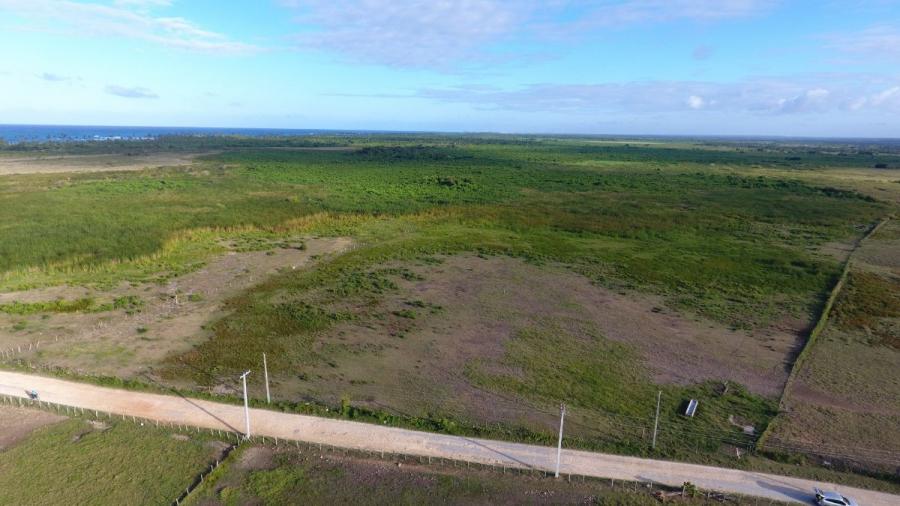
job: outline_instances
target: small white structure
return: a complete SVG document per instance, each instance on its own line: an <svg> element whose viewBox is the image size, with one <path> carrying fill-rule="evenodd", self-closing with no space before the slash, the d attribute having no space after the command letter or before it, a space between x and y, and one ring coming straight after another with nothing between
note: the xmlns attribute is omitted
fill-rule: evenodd
<svg viewBox="0 0 900 506"><path fill-rule="evenodd" d="M695 414L698 407L698 401L695 399L691 399L688 404L684 414L689 417L693 417Z"/></svg>

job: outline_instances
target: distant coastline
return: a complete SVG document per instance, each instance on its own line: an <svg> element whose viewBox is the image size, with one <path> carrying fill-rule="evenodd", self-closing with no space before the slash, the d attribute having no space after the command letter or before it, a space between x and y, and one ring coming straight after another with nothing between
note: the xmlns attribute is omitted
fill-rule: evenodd
<svg viewBox="0 0 900 506"><path fill-rule="evenodd" d="M59 142L134 140L148 140L170 135L214 136L230 135L256 137L334 135L357 136L380 134L404 134L411 135L422 134L456 136L479 135L518 135L530 137L555 137L592 138L600 140L641 141L664 140L681 140L719 142L770 142L875 144L895 147L900 146L900 138L828 137L778 136L760 135L714 135L612 134L557 133L469 132L441 132L378 130L296 129L282 128L202 127L126 126L76 125L36 125L0 124L0 144Z"/></svg>
<svg viewBox="0 0 900 506"><path fill-rule="evenodd" d="M357 135L372 133L367 131L344 131L317 129L234 128L192 127L117 126L37 125L0 125L0 139L10 144L25 142L50 142L154 139L165 135L236 135L257 137L272 136L304 136L322 134L334 134Z"/></svg>

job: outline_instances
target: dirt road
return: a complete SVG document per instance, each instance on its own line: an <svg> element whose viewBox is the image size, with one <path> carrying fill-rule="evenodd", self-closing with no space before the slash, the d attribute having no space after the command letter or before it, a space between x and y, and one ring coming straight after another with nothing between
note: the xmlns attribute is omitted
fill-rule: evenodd
<svg viewBox="0 0 900 506"><path fill-rule="evenodd" d="M420 432L361 423L253 409L250 413L252 434L365 450L457 459L465 461L549 470L554 469L556 453L554 448ZM0 371L0 395L26 397L26 390L35 389L44 401L174 423L217 429L244 431L243 407L172 396L125 391L19 373ZM701 488L770 498L785 501L810 502L813 486L832 488L828 483L744 471L571 450L563 450L561 472L622 480L649 481L677 486L688 480ZM900 504L900 496L840 486L841 491L867 506L886 506Z"/></svg>

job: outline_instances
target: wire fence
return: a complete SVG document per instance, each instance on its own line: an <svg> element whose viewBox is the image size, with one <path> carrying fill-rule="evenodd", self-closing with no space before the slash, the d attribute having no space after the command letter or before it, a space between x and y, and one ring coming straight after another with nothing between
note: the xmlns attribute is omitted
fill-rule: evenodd
<svg viewBox="0 0 900 506"><path fill-rule="evenodd" d="M168 430L190 435L209 435L229 443L222 455L197 474L171 504L179 506L194 492L205 483L210 474L217 470L239 447L249 444L266 446L285 451L315 451L359 458L373 458L400 463L434 464L469 470L487 470L498 473L550 478L554 476L554 470L547 466L516 464L505 462L474 462L468 460L351 448L295 439L260 436L247 437L240 432L207 428L157 420L120 413L114 413L10 395L0 395L0 404L23 408L41 409L70 417L81 417L89 420L129 422L142 427L164 428ZM567 481L588 481L604 484L608 482L611 489L633 491L645 490L651 492L656 489L657 497L662 498L672 494L672 486L650 480L634 481L601 478L573 473L561 473L560 478ZM701 497L722 502L763 505L781 504L773 499L723 494L712 490L698 491ZM623 425L632 422L632 427L644 427L639 423L646 420L638 418L621 417ZM677 437L678 432L660 429L659 434L661 441L668 437ZM898 462L897 455L887 450L881 450L881 454L893 462ZM748 452L753 451L755 441L738 441ZM717 441L727 441L715 433L703 435ZM833 455L842 456L846 455L836 451Z"/></svg>
<svg viewBox="0 0 900 506"><path fill-rule="evenodd" d="M555 471L536 466L514 465L503 463L479 462L443 457L428 456L350 448L298 440L280 440L276 438L254 437L247 442L259 446L267 447L275 451L305 453L312 453L322 456L328 455L343 458L381 461L399 465L412 465L451 468L473 472L478 471L506 475L546 479L555 479ZM642 480L626 480L611 478L603 478L574 473L561 473L558 479L572 483L588 483L610 490L636 493L643 492L654 496L663 501L669 498L690 496L718 502L762 506L784 504L774 499L721 493L713 490L699 489L687 482L680 486L668 485L648 479Z"/></svg>
<svg viewBox="0 0 900 506"><path fill-rule="evenodd" d="M196 476L191 483L171 504L178 506L183 502L196 490L204 484L204 480L212 473L229 457L231 453L239 447L245 440L240 441L231 445L224 450L222 455Z"/></svg>

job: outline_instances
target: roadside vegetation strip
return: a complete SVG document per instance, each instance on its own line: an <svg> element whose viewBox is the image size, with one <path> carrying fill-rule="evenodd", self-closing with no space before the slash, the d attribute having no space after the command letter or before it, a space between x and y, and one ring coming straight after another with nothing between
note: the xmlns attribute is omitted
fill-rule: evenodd
<svg viewBox="0 0 900 506"><path fill-rule="evenodd" d="M296 415L304 415L333 420L348 420L379 426L464 437L546 446L553 446L557 435L500 425L480 425L433 417L420 417L356 407L347 404L337 407L316 403L299 403L279 402L271 405L251 397L250 406L268 411ZM900 486L895 486L890 479L847 474L840 471L782 465L754 457L752 453L744 455L742 459L710 459L709 454L681 453L670 455L653 454L643 451L636 455L675 462L681 461L710 466L734 467L750 472L754 471L787 475L895 493L900 492ZM165 395L176 395L187 400L205 400L219 404L242 405L242 398L225 395L212 395L201 391L181 390L142 382L111 377L81 376L65 371L46 371L54 376L62 376L68 380L122 390ZM717 449L722 442L751 450L755 438L737 441L732 438L720 440L722 436L705 432L699 433L669 427L665 422L659 431L660 445L668 444L667 441L686 439L690 441L711 439ZM565 439L565 448L633 456L632 451L604 446L593 439L580 437L569 431ZM580 423L567 417L566 426L576 431ZM18 369L24 374L32 374L34 370L19 363ZM231 437L237 437L237 429L232 429ZM648 448L649 440L641 448Z"/></svg>
<svg viewBox="0 0 900 506"><path fill-rule="evenodd" d="M832 309L846 282L851 269L853 257L862 245L890 220L892 216L886 216L871 228L857 243L846 259L839 278L832 289L816 323L793 364L779 400L779 411L786 410L786 403L790 390L806 359L819 336L827 326ZM769 438L778 421L777 415L768 425L757 441L757 449L764 449Z"/></svg>
<svg viewBox="0 0 900 506"><path fill-rule="evenodd" d="M252 409L251 418L256 436L305 441L365 451L379 451L423 457L439 457L482 464L529 468L545 472L553 469L556 455L555 448L413 431L338 420L333 420ZM562 473L568 474L654 482L677 486L689 481L702 488L792 501L807 494L822 482L724 468L595 453L567 449L563 452ZM0 389L4 395L24 396L25 387L37 388L48 401L64 399L89 411L96 409L119 414L125 419L134 416L140 421L149 417L162 422L232 432L234 427L242 426L243 412L241 407L176 397L122 391L34 376L0 372ZM869 506L896 505L899 496L843 486L842 490Z"/></svg>
<svg viewBox="0 0 900 506"><path fill-rule="evenodd" d="M593 504L626 504L630 506L652 506L675 496L683 504L709 504L711 500L751 504L753 498L699 489L690 483L670 488L653 482L617 480L565 474L556 480L552 473L520 468L474 464L463 461L378 452L341 449L307 443L285 441L280 445L255 442L241 446L181 504L200 505L215 501L231 504L480 504L572 504L589 502ZM378 487L374 490L368 483L377 478Z"/></svg>

